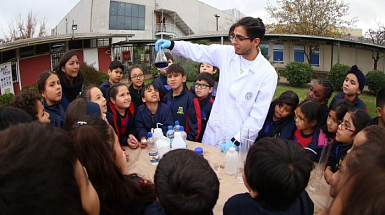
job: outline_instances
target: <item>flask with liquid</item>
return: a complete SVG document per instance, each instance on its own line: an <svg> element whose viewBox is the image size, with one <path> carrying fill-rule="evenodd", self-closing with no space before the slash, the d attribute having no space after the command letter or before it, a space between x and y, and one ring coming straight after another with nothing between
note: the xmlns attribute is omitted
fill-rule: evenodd
<svg viewBox="0 0 385 215"><path fill-rule="evenodd" d="M155 65L158 69L162 69L167 67L168 66L168 62L163 50L160 45L159 46L155 61Z"/></svg>

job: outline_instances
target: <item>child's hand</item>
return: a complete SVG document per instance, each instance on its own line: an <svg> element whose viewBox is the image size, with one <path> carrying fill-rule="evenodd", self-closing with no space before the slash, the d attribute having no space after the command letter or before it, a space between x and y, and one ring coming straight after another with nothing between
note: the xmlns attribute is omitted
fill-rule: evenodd
<svg viewBox="0 0 385 215"><path fill-rule="evenodd" d="M333 171L332 173L331 168L329 165L325 170L324 175L326 182L330 185L332 181Z"/></svg>
<svg viewBox="0 0 385 215"><path fill-rule="evenodd" d="M128 140L127 138L127 143L129 147L135 149L139 147L139 144L137 140L134 135L130 134Z"/></svg>
<svg viewBox="0 0 385 215"><path fill-rule="evenodd" d="M147 140L144 136L141 140L140 146L141 148L145 148L147 145Z"/></svg>

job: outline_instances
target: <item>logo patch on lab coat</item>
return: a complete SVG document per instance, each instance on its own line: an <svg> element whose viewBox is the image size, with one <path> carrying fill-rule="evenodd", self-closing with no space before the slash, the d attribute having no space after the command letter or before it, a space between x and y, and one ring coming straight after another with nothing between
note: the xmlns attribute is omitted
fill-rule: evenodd
<svg viewBox="0 0 385 215"><path fill-rule="evenodd" d="M250 100L252 97L253 96L251 92L247 92L249 93L246 93L245 98L246 100Z"/></svg>
<svg viewBox="0 0 385 215"><path fill-rule="evenodd" d="M183 109L183 107L179 107L177 113L178 114L184 114Z"/></svg>

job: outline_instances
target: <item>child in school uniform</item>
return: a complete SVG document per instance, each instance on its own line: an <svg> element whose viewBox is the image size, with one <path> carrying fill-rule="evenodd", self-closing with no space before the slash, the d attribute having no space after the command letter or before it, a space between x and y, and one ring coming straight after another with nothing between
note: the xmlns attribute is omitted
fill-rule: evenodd
<svg viewBox="0 0 385 215"><path fill-rule="evenodd" d="M180 65L176 64L172 64L167 70L167 81L171 89L168 94L164 98L164 102L170 107L172 116L174 121L178 120L181 126L187 127L187 114L195 96L190 92L188 90L184 85L186 81L185 71Z"/></svg>
<svg viewBox="0 0 385 215"><path fill-rule="evenodd" d="M363 109L354 107L348 111L343 118L342 122L339 124L338 129L336 135L336 141L333 143L325 172L324 174L325 176L326 182L330 184L332 181L332 176L334 172L338 171L342 162L347 154L348 150L353 146L353 141L356 134L362 130L370 124L371 118Z"/></svg>
<svg viewBox="0 0 385 215"><path fill-rule="evenodd" d="M373 125L377 125L381 127L385 128L385 87L378 91L378 92L376 96L376 109L377 117L373 118L371 124Z"/></svg>
<svg viewBox="0 0 385 215"><path fill-rule="evenodd" d="M33 119L43 123L50 123L50 115L49 113L45 111L44 107L37 94L34 92L26 90L24 90L18 94L10 103L9 105L20 109L28 113L32 118Z"/></svg>
<svg viewBox="0 0 385 215"><path fill-rule="evenodd" d="M205 72L211 74L212 77L217 73L219 69L217 67L207 63L200 63L199 66L199 73ZM218 86L218 82L215 81L213 87L213 89L211 93L211 97L212 96L214 100L215 98ZM191 91L194 95L195 93L195 83L193 83L190 88L190 93Z"/></svg>
<svg viewBox="0 0 385 215"><path fill-rule="evenodd" d="M325 125L327 120L328 114L329 112L328 101L334 91L334 87L330 81L328 80L318 80L320 81L315 81L314 83L309 90L307 94L307 98L313 98L319 101L321 104L324 112L322 121L322 125Z"/></svg>
<svg viewBox="0 0 385 215"><path fill-rule="evenodd" d="M135 109L133 104L131 101L131 97L129 91L128 86L122 83L118 83L111 86L109 90L109 94L108 111L112 114L107 114L107 119L109 123L113 128L119 139L121 146L128 146L134 149L140 147L136 136L137 135L135 125Z"/></svg>
<svg viewBox="0 0 385 215"><path fill-rule="evenodd" d="M132 101L136 109L141 105L143 104L142 98L142 94L141 94L143 86L144 86L144 79L145 81L144 73L141 67L135 66L136 67L131 67L128 74L129 76L129 80L131 83L129 87L130 94L132 99Z"/></svg>
<svg viewBox="0 0 385 215"><path fill-rule="evenodd" d="M296 129L294 133L294 141L300 144L304 148L308 151L311 156L313 161L318 161L320 157L326 136L326 135L321 132L320 126L322 122L323 112L321 104L317 100L313 99L306 99L300 103L295 110L295 115Z"/></svg>
<svg viewBox="0 0 385 215"><path fill-rule="evenodd" d="M281 94L277 99L272 102L270 106L269 111L264 124L262 128L258 134L257 141L265 137L280 137L286 139L292 139L293 134L295 129L294 112L299 102L298 96L295 92L291 91L286 91Z"/></svg>
<svg viewBox="0 0 385 215"><path fill-rule="evenodd" d="M141 147L147 146L143 140L147 140L147 133L151 131L151 128L156 128L158 123L160 123L164 135L166 136L167 129L169 125L173 125L173 118L170 109L170 107L160 101L159 92L157 88L153 84L149 84L144 86L141 93L143 102L144 104L140 106L137 110L135 120L135 124L138 135L138 137L141 142Z"/></svg>
<svg viewBox="0 0 385 215"><path fill-rule="evenodd" d="M366 104L360 99L359 99L358 95L362 93L365 86L366 80L364 74L360 71L356 65L355 65L351 67L351 68L347 73L345 80L343 83L343 93L337 94L334 97L332 101L329 106L330 106L335 102L341 99L348 99L354 106L362 109L368 112L368 110Z"/></svg>
<svg viewBox="0 0 385 215"><path fill-rule="evenodd" d="M335 136L338 129L339 124L342 122L343 118L348 110L354 107L351 102L345 99L342 99L333 104L330 108L327 119L327 123L321 127L322 132L327 136L325 137L332 139L333 141L335 140Z"/></svg>
<svg viewBox="0 0 385 215"><path fill-rule="evenodd" d="M193 141L197 142L201 142L211 111L214 101L211 95L213 88L215 82L213 78L209 73L204 72L197 75L195 82L195 90L196 98L194 98L192 105L189 109L189 117L188 126L186 130L187 135L187 139Z"/></svg>
<svg viewBox="0 0 385 215"><path fill-rule="evenodd" d="M102 92L105 99L106 97L107 101L109 97L108 93L109 89L112 85L120 82L122 77L123 77L123 73L124 69L123 64L119 61L115 60L110 62L108 72L109 79L108 79L102 83L99 87L99 88Z"/></svg>

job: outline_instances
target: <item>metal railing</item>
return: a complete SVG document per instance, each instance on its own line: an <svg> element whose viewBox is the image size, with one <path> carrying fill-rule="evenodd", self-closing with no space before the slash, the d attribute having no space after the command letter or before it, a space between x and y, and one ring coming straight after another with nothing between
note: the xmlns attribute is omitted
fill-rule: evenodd
<svg viewBox="0 0 385 215"><path fill-rule="evenodd" d="M166 24L168 23L164 24L160 23L158 24L156 24L156 33L162 32L169 33L173 33L177 36L175 37L181 37L186 36L178 27L172 24Z"/></svg>

